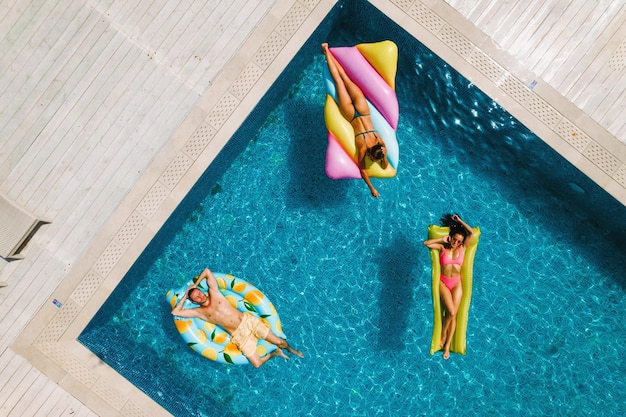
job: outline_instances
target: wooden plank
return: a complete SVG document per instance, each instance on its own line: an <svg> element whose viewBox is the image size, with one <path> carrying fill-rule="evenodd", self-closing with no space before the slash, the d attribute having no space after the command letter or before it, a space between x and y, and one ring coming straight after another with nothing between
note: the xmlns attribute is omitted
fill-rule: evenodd
<svg viewBox="0 0 626 417"><path fill-rule="evenodd" d="M56 8L50 10L44 9L45 16L38 16L26 30L26 34L22 34L16 45L4 56L0 57L0 68L5 69L3 77L6 83L2 93L4 107L0 107L0 113L6 113L7 109L13 107L15 96L22 91L21 87L31 76L30 72L26 69L31 67L33 63L39 64L48 53L49 49L41 46L47 43L54 44L60 35L60 26L56 26L56 20L60 20L62 25L65 8L57 3ZM72 16L75 12L74 8L68 7L68 14Z"/></svg>
<svg viewBox="0 0 626 417"><path fill-rule="evenodd" d="M33 305L40 306L44 304L51 293L64 275L64 269L59 267L60 262L38 248L34 248L39 252L29 252L32 263L25 263L24 268L19 270L25 273L21 276L34 277L43 277L47 279L26 279L20 280L13 285L13 290L17 296L0 304L0 316L3 317L2 323L7 325L6 330L0 337L0 348L8 347L30 320L35 311L29 307ZM33 292L33 281L37 281L37 290Z"/></svg>
<svg viewBox="0 0 626 417"><path fill-rule="evenodd" d="M518 23L521 30L516 38L510 38L510 48L515 50L515 55L520 61L524 61L534 50L536 54L545 55L548 51L548 45L544 43L544 37L552 28L553 22L550 21L550 12L554 9L554 5L550 2L544 3L533 3L533 6L528 9L524 20Z"/></svg>
<svg viewBox="0 0 626 417"><path fill-rule="evenodd" d="M11 47L11 53L6 56L2 56L0 63L5 69L4 62L12 62L17 55L29 44L30 37L26 35L33 34L39 25L44 21L55 5L53 2L32 1L29 5L24 5L23 9L18 9L14 11L19 13L18 19L14 20L9 30L0 32L0 43L10 45Z"/></svg>
<svg viewBox="0 0 626 417"><path fill-rule="evenodd" d="M156 148L161 146L173 133L172 129L164 131L162 126L156 125L150 120L165 119L172 117L177 119L173 121L171 119L168 123L171 127L184 119L186 112L182 111L177 114L166 106L160 106L162 113L156 114L154 118L147 118L138 124L132 123L127 128L141 131L134 132L120 132L121 139L129 135L153 138L152 145L149 140L127 141L121 143L116 157L108 158L106 154L101 155L111 161L106 170L89 179L92 184L86 196L75 203L79 206L69 223L79 230L103 224L112 212L127 190L121 189L119 185L128 180L128 190L150 162L143 157L147 154L153 154L155 150L147 151L146 146ZM172 90L176 90L177 94L190 94L184 89L172 83ZM187 99L187 111L191 109L191 104L195 101L192 96ZM74 239L77 246L81 246L80 239ZM67 233L74 234L74 229L67 229ZM64 239L71 240L71 236L67 235ZM155 140L160 135L161 141ZM172 101L180 103L178 99ZM146 129L145 134L141 130Z"/></svg>
<svg viewBox="0 0 626 417"><path fill-rule="evenodd" d="M492 22L492 17L498 13L501 8L506 8L509 6L504 2L486 2L485 6L480 12L481 13L476 15L471 19L477 26L481 27L484 32L488 34L491 33L488 31L489 26ZM475 12L478 12L476 9Z"/></svg>
<svg viewBox="0 0 626 417"><path fill-rule="evenodd" d="M216 8L208 3L202 5L196 10L191 10L193 13L193 18L178 39L172 48L177 51L177 56L176 60L179 64L179 68L177 74L190 85L195 85L197 81L189 77L202 60L209 64L213 61L212 57L205 56L202 52L203 48L203 43L212 43L221 36L228 26L224 26L220 24L220 18L225 14L228 9L232 9L235 2L226 7ZM245 13L240 8L239 13ZM227 22L232 25L231 21Z"/></svg>
<svg viewBox="0 0 626 417"><path fill-rule="evenodd" d="M74 400L58 417L99 417L91 411L88 407L76 400Z"/></svg>
<svg viewBox="0 0 626 417"><path fill-rule="evenodd" d="M111 73L102 76L101 86L91 98L90 102L81 106L82 110L79 124L83 126L81 130L66 133L66 146L57 146L49 151L43 150L37 155L39 163L42 167L28 183L27 187L31 192L23 191L20 196L32 204L41 203L42 198L54 197L59 191L55 187L64 184L63 178L80 174L73 169L77 163L83 163L81 155L89 154L104 138L110 127L116 123L124 103L123 97L133 91L132 84L136 81L136 77L140 72L131 70L132 65L142 64L146 62L145 57L138 56L136 51L119 51L123 53L128 52L125 57L119 57L119 65L113 68ZM50 217L53 213L48 212L50 205L39 207L39 211Z"/></svg>
<svg viewBox="0 0 626 417"><path fill-rule="evenodd" d="M22 374L26 374L26 368L21 365L25 364L21 361L16 359L16 355L14 355L9 362L6 367L2 372L3 377L0 381L0 406L4 405L8 400L10 396L13 391L16 384L15 379L20 379L21 375L15 376L21 368L22 370Z"/></svg>
<svg viewBox="0 0 626 417"><path fill-rule="evenodd" d="M146 47L141 40L146 27L149 27L163 6L163 2L151 0L152 1L144 1L143 3L141 12L132 17L126 24L129 34L144 48Z"/></svg>
<svg viewBox="0 0 626 417"><path fill-rule="evenodd" d="M115 22L113 26L122 30L122 32L127 33L125 25L129 15L132 14L135 9L141 6L142 0L134 1L121 1L117 0L119 1L112 2L106 12L106 16L108 17L111 22Z"/></svg>
<svg viewBox="0 0 626 417"><path fill-rule="evenodd" d="M131 29L131 32L135 38L141 45L145 45L145 41L149 39L144 36L147 30L155 25L157 21L165 21L168 19L163 19L163 13L165 13L166 18L169 14L168 11L177 6L177 2L167 1L152 1L148 8L147 7L142 16L139 17Z"/></svg>
<svg viewBox="0 0 626 417"><path fill-rule="evenodd" d="M169 138L168 131L163 124L153 122L159 119L150 113L150 108L154 106L153 97L137 95L134 101L129 102L120 118L126 122L119 125L116 131L108 133L109 141L93 152L92 159L84 160L83 167L77 169L74 175L66 187L71 194L76 194L71 190L86 181L92 184L86 195L77 196L75 201L71 201L75 208L66 221L80 228L85 217L90 218L89 207L92 201L97 201L101 205L103 199L109 202L117 199L116 195L107 193L123 193L120 198L127 192L126 188L115 190L110 190L104 195L98 184L107 180L111 174L123 170L128 177L123 183L128 185L129 190L134 181L138 178L151 159L150 156L146 161L146 156L152 155L155 151L144 148L160 149L163 143ZM164 76L171 77L170 73L152 72L143 82L143 87L149 91L150 85L159 85L159 78ZM135 130L143 124L153 126L160 130L154 132L154 137L141 139L141 135L137 135ZM127 161L127 167L124 171L120 166L132 148L139 143L144 146L134 161ZM165 83L180 90L184 90L180 84L176 83L176 79L168 78ZM60 238L59 243L69 238L60 234L54 237L54 241ZM179 103L172 103L172 107L191 107L191 101L187 106L183 106ZM89 165L98 165L103 168L94 171ZM163 110L168 108L165 102L160 105ZM104 163L100 164L101 159Z"/></svg>
<svg viewBox="0 0 626 417"><path fill-rule="evenodd" d="M36 416L50 409L52 404L56 403L56 399L54 396L55 391L59 386L41 373L36 382L39 386L38 389L27 392L21 400L27 402L27 406L21 416Z"/></svg>
<svg viewBox="0 0 626 417"><path fill-rule="evenodd" d="M520 45L520 50L516 55L521 62L528 62L531 66L537 61L545 60L550 61L549 56L552 55L552 33L560 33L563 27L568 25L569 23L560 18L566 9L567 3L558 1L548 7L545 5L538 10L535 17L530 15L526 25L531 27L531 20L536 19L541 21L534 32L529 39L524 45Z"/></svg>
<svg viewBox="0 0 626 417"><path fill-rule="evenodd" d="M85 0L86 7L87 6L99 13L103 19L110 20L110 11L113 6L118 0Z"/></svg>
<svg viewBox="0 0 626 417"><path fill-rule="evenodd" d="M21 361L16 361L12 360L17 356L13 351L5 347L0 349L3 352L0 355L0 394L4 387L8 382L17 368L21 365ZM0 405L4 402L5 398L1 393L0 396Z"/></svg>
<svg viewBox="0 0 626 417"><path fill-rule="evenodd" d="M32 379L29 376L32 366L22 358L17 355L15 355L9 364L13 371L9 378L0 390L0 415L7 415L17 402L25 390L24 381L28 382Z"/></svg>
<svg viewBox="0 0 626 417"><path fill-rule="evenodd" d="M169 51L165 49L162 45L172 32L178 25L180 21L185 14L189 6L187 2L181 3L172 1L168 1L164 7L163 6L152 23L143 33L139 38L141 42L149 51L155 55L156 59L160 62L167 62L166 58Z"/></svg>
<svg viewBox="0 0 626 417"><path fill-rule="evenodd" d="M38 142L34 152L30 152L20 160L20 165L14 169L11 175L11 191L15 194L21 193L28 182L29 178L25 178L24 174L37 159L48 158L54 150L58 152L64 152L66 146L72 143L72 139L75 139L77 127L82 128L97 109L87 105L101 91L97 88L87 88L100 77L110 57L110 53L95 55L100 51L95 51L94 56L86 58L81 62L90 63L88 71L78 82L73 93L67 94L65 102L59 103L61 112L52 118L52 123L47 124L51 130L46 135L38 135ZM122 39L121 37L108 38L103 36L101 41L106 44L106 48L117 49ZM60 143L52 143L48 140L50 136L56 136L62 139ZM17 199L22 205L30 197Z"/></svg>
<svg viewBox="0 0 626 417"><path fill-rule="evenodd" d="M5 56L0 57L0 68L5 68L0 79L0 90L4 100L0 104L0 130L4 129L7 120L17 117L13 110L22 108L22 101L29 96L28 91L23 86L31 84L33 62L39 65L49 50L45 47L41 47L54 27L54 20L58 18L50 9L51 16L44 16L49 19L47 24L36 27L37 21L32 26L27 28L28 34L23 36L6 52ZM51 35L50 39L54 45L56 39Z"/></svg>
<svg viewBox="0 0 626 417"><path fill-rule="evenodd" d="M268 3L259 2L246 2L245 13L241 9L241 5L234 6L228 9L225 14L220 15L218 20L214 26L218 28L222 27L226 28L221 35L213 31L208 36L213 37L213 42L205 42L205 44L200 46L199 53L202 58L189 75L189 79L193 81L196 91L203 93L210 84L210 83L218 74L220 69L224 67L234 54L247 38L247 32L243 29L247 25L256 26L268 11Z"/></svg>
<svg viewBox="0 0 626 417"><path fill-rule="evenodd" d="M475 22L479 20L483 15L487 14L486 9L493 6L493 2L490 0L481 0L474 3L470 1L468 5L465 8L467 14L465 15L470 21Z"/></svg>
<svg viewBox="0 0 626 417"><path fill-rule="evenodd" d="M82 403L70 395L64 390L57 386L51 396L49 402L36 413L34 417L59 417L63 416L74 417L85 417L96 416L89 410L84 410ZM80 414L77 412L83 410Z"/></svg>
<svg viewBox="0 0 626 417"><path fill-rule="evenodd" d="M5 37L9 34L11 30L23 14L23 10L26 5L24 1L14 0L6 0L1 2L0 3L0 49L0 55L4 55L7 51L1 46L9 47L11 43L9 42L4 42Z"/></svg>
<svg viewBox="0 0 626 417"><path fill-rule="evenodd" d="M153 104L149 102L150 94L146 92L141 94L141 90L148 91L163 73L143 56L137 55L138 51L134 50L132 66L126 71L129 76L120 80L104 103L117 104L111 115L113 119L97 124L103 130L94 130L91 134L97 134L97 140L94 145L97 149L84 150L79 148L78 151L85 151L78 154L82 165L90 165L94 163L84 158L95 153L97 158L104 151L110 150L115 151L115 147L121 142L128 142L128 137L120 137L119 133L129 124L136 123L138 118L146 117L146 109ZM80 182L80 178L75 177L77 173L68 173L72 177ZM104 135L110 139L104 143L100 140Z"/></svg>
<svg viewBox="0 0 626 417"><path fill-rule="evenodd" d="M35 105L23 106L29 108L28 112L14 115L9 128L3 131L2 135L10 136L12 143L5 148L11 149L7 159L15 165L29 148L23 144L31 142L40 135L42 129L47 126L57 115L58 110L69 106L84 93L84 85L80 83L90 82L88 78L80 80L76 83L72 83L71 79L67 79L68 75L73 73L73 64L80 74L91 67L87 65L83 66L90 58L87 52L77 48L73 53L66 65L55 67L59 72L54 82L49 84L44 94L51 99L47 106L40 108ZM100 31L91 30L88 35L96 38L106 30L106 25L101 24ZM11 186L5 184L5 189ZM99 72L101 67L94 70ZM44 142L48 138L42 138Z"/></svg>
<svg viewBox="0 0 626 417"><path fill-rule="evenodd" d="M594 62L595 71L591 70L585 71L579 79L577 85L580 87L572 91L577 91L576 95L570 95L578 106L586 110L588 114L599 119L606 113L607 109L616 105L621 108L621 104L614 101L625 90L614 86L623 85L619 82L624 82L624 76L613 71L606 65L607 59L606 54L598 54L597 58Z"/></svg>
<svg viewBox="0 0 626 417"><path fill-rule="evenodd" d="M511 43L520 36L520 32L524 30L526 23L537 6L534 2L517 1L513 4L508 3L508 7L499 9L505 12L499 14L495 19L498 26L489 31L490 36L503 48L508 49Z"/></svg>
<svg viewBox="0 0 626 417"><path fill-rule="evenodd" d="M611 21L602 23L606 30L600 33L592 40L587 41L588 45L585 45L581 59L574 65L568 68L569 72L560 85L556 86L567 97L580 107L582 107L581 101L587 99L586 95L590 93L596 96L598 91L601 87L594 85L590 91L588 82L596 77L597 72L610 70L607 65L613 52L623 40L626 33L626 8L621 10L610 12L612 19ZM610 83L609 88L613 89L620 84Z"/></svg>
<svg viewBox="0 0 626 417"><path fill-rule="evenodd" d="M135 7L131 10L123 14L119 18L115 20L116 24L120 25L124 32L128 34L129 37L136 40L137 38L137 34L134 30L138 22L142 19L153 4L154 0L141 0L134 2Z"/></svg>
<svg viewBox="0 0 626 417"><path fill-rule="evenodd" d="M527 8L533 7L534 3L529 3L527 4L521 1L517 1L513 2L502 2L496 7L489 8L489 15L484 16L483 20L480 26L482 31L498 41L496 42L503 47L506 43L506 38L495 37L494 33L498 32L503 25L506 18L514 17L519 18L521 13ZM509 27L511 32L515 32L516 28L520 28L519 19L515 19Z"/></svg>
<svg viewBox="0 0 626 417"><path fill-rule="evenodd" d="M13 390L5 402L0 407L0 415L7 415L10 417L17 415L13 413L14 409L20 416L20 399L24 396L28 389L34 382L39 372L35 370L30 366L21 366L17 372L26 371L19 381L15 380L16 384Z"/></svg>
<svg viewBox="0 0 626 417"><path fill-rule="evenodd" d="M221 69L225 66L232 56L234 45L241 45L246 40L243 24L237 31L233 28L233 33L228 34L221 37L211 44L210 49L205 55L213 58L210 66L201 68L203 72L197 76L193 75L197 80L197 86L208 86L213 79L218 76ZM251 16L266 14L268 11L266 4L260 2L257 7L251 12ZM203 92L196 87L197 91Z"/></svg>
<svg viewBox="0 0 626 417"><path fill-rule="evenodd" d="M181 42L181 37L193 19L195 14L194 10L196 10L198 4L202 4L203 0L196 0L190 4L189 8L185 9L176 23L176 24L163 40L162 44L159 44L157 50L163 62L171 68L175 73L179 71L180 67L178 52L174 46ZM178 15L174 17L178 19Z"/></svg>
<svg viewBox="0 0 626 417"><path fill-rule="evenodd" d="M589 2L580 10L574 21L570 22L574 26L578 26L578 30L573 33L562 56L567 57L563 60L561 65L556 65L546 72L550 80L550 85L557 86L572 85L576 82L575 80L593 61L593 57L587 55L599 33L606 28L595 28L602 14L607 9L598 10L600 7ZM565 82L566 79L572 80L569 82Z"/></svg>
<svg viewBox="0 0 626 417"><path fill-rule="evenodd" d="M8 415L8 417L17 417L32 416L40 407L45 401L52 390L52 386L46 383L49 381L47 377L42 374L37 369L33 368L29 373L28 378L24 378L21 389L25 389L24 393L20 396Z"/></svg>
<svg viewBox="0 0 626 417"><path fill-rule="evenodd" d="M11 341L10 335L14 335L20 332L20 322L15 322L15 318L22 312L19 304L20 300L26 299L25 294L29 294L28 290L33 284L32 280L24 279L20 279L11 281L11 285L7 288L10 292L9 296L0 305L0 324L4 330L0 337L0 350L6 349ZM13 272L13 276L26 277L36 277L39 275L31 275L32 271L31 268L36 263L39 256L41 256L42 251L40 247L36 245L29 245L26 249L27 256L22 260L20 260L18 265ZM30 319L26 317L22 320L26 321Z"/></svg>
<svg viewBox="0 0 626 417"><path fill-rule="evenodd" d="M577 30L571 23L579 11L583 4L579 2L568 3L549 35L546 39L546 43L549 54L536 53L529 57L528 65L532 70L543 78L546 71L554 65L558 65L557 62L564 60L565 56L564 48L566 48L568 43L571 38L573 32Z"/></svg>
<svg viewBox="0 0 626 417"><path fill-rule="evenodd" d="M67 409L70 404L78 401L68 394L61 388L57 388L53 393L50 400L47 404L47 407L43 408L43 407L36 413L34 417L57 417L61 416L63 412Z"/></svg>
<svg viewBox="0 0 626 417"><path fill-rule="evenodd" d="M597 91L594 96L589 98L583 106L588 114L594 119L599 121L604 126L610 126L616 121L623 112L626 107L626 101L624 98L626 94L626 90L622 88L611 88L611 86L620 85L626 85L626 72L623 71L619 74L605 67L605 71L598 73L598 78L603 77L597 82L603 86L601 95Z"/></svg>

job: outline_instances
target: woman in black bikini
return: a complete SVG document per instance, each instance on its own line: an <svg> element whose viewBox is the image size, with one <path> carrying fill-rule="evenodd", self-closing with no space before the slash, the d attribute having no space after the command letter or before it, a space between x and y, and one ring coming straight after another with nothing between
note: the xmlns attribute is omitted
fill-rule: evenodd
<svg viewBox="0 0 626 417"><path fill-rule="evenodd" d="M387 169L388 161L386 156L387 150L384 142L373 126L370 116L369 106L362 91L347 75L344 70L329 51L328 43L322 44L322 50L327 59L328 68L336 86L339 108L343 116L348 120L354 129L358 160L361 176L368 186L373 196L379 198L379 192L374 188L366 171L365 156L369 157L373 162L379 162L382 168Z"/></svg>

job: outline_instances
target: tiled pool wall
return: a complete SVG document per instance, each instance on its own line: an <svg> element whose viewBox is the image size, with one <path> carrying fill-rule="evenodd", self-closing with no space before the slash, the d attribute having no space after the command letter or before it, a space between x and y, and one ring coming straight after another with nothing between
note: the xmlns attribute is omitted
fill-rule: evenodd
<svg viewBox="0 0 626 417"><path fill-rule="evenodd" d="M63 386L83 397L86 403L93 403L93 395L99 398L96 403L104 402L126 416L138 411L137 404L148 407L144 401L128 393L125 383L100 367L93 368L94 358L70 343L86 323L85 317L90 317L127 270L135 258L151 240L158 229L157 224L165 219L181 193L180 185L189 181L180 179L194 169L194 161L207 159L200 156L219 134L230 115L260 77L271 66L272 58L297 34L298 28L313 14L320 14L330 2L296 2L273 27L266 43L259 48L259 55L251 59L252 64L241 71L251 75L242 83L235 81L223 96L212 99L203 99L201 105L212 110L203 122L182 129L190 134L178 157L163 165L164 170L154 186L146 186L146 180L141 185L140 190L143 200L136 195L124 204L138 204L135 210L122 209L111 222L113 229L99 237L86 256L52 297L60 297L66 300L61 311L44 305L38 316L39 320L33 320L14 348L25 355L36 366L54 376L55 380L64 380ZM489 45L476 41L476 36L455 29L441 12L441 4L436 8L437 13L420 1L372 1L413 33L423 33L441 43L447 48L459 52L452 60L456 67L469 66L495 85L499 92L491 95L498 98L504 91L515 99L505 98L501 100L513 108L539 118L542 125L539 131L556 137L557 141L571 142L574 148L602 166L601 170L615 182L604 186L623 196L626 182L626 170L623 163L609 152L603 144L598 144L572 122L576 117L565 117L553 108L550 93L543 97L528 89L527 84L503 67L505 60L498 60ZM576 204L591 203L596 197L578 193L577 185L587 188L582 184L566 184L564 180L562 192L573 193ZM609 210L605 216L607 227L619 231L622 226ZM565 153L572 160L578 159L567 149ZM318 44L311 44L311 51L317 53ZM90 394L84 397L85 388Z"/></svg>

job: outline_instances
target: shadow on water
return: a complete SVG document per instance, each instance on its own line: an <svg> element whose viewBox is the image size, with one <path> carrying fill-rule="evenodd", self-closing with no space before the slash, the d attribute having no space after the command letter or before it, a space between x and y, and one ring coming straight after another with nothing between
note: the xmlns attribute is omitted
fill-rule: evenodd
<svg viewBox="0 0 626 417"><path fill-rule="evenodd" d="M379 266L382 287L380 294L377 298L380 312L377 325L380 330L375 345L381 350L394 350L400 351L405 348L399 341L404 340L404 336L408 323L408 314L411 310L413 302L413 291L415 276L413 269L420 264L419 255L421 248L417 247L415 243L399 232L390 240L390 244L380 249L377 256L374 260Z"/></svg>
<svg viewBox="0 0 626 417"><path fill-rule="evenodd" d="M346 181L338 181L328 178L325 173L325 158L327 143L327 132L323 118L323 103L320 105L303 102L297 102L286 106L286 120L296 122L287 124L292 139L289 146L288 155L289 184L286 203L288 207L315 207L319 208L340 205L349 185Z"/></svg>
<svg viewBox="0 0 626 417"><path fill-rule="evenodd" d="M468 164L475 174L490 183L534 225L555 238L562 248L564 244L600 268L620 286L626 290L626 276L622 273L626 265L626 255L618 256L606 261L605 250L622 254L626 254L626 241L620 237L626 232L626 208L550 147L474 85L427 49L421 45L419 51L413 52L411 69L401 72L399 76L412 78L399 83L400 88L410 85L410 90L401 91L405 110L420 114L421 128L437 139L450 162Z"/></svg>

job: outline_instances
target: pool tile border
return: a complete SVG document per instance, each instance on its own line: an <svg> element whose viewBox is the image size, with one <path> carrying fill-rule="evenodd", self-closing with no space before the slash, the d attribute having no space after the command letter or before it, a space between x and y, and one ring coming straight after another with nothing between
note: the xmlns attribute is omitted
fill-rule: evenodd
<svg viewBox="0 0 626 417"><path fill-rule="evenodd" d="M504 51L500 49L485 35L445 2L438 0L391 0L397 9L386 8L387 14L404 28L489 95L557 151L622 203L626 206L626 144L620 141L552 88L525 69ZM371 1L381 9L388 2L381 0Z"/></svg>
<svg viewBox="0 0 626 417"><path fill-rule="evenodd" d="M170 215L279 74L336 2L329 0L280 0L212 86L117 210L80 262L76 265L12 346L14 350L97 413L104 415L147 416L168 414L164 409L77 342L77 337ZM528 73L502 51L498 50L489 39L442 0L371 0L372 3L486 92L545 141L619 200L626 205L626 147L548 86ZM52 303L53 299L61 302L61 308Z"/></svg>
<svg viewBox="0 0 626 417"><path fill-rule="evenodd" d="M163 408L81 345L76 339L159 229L273 82L334 5L335 1L306 1L279 0L211 87L118 209L88 250L86 256L75 266L12 346L14 350L98 414L126 416L151 416L168 414Z"/></svg>

